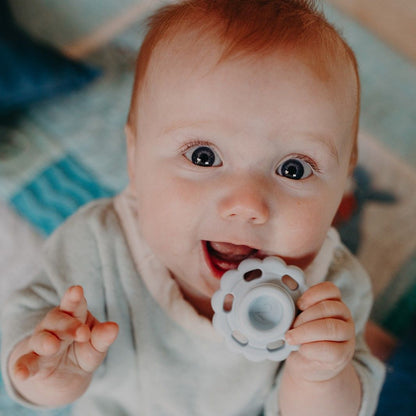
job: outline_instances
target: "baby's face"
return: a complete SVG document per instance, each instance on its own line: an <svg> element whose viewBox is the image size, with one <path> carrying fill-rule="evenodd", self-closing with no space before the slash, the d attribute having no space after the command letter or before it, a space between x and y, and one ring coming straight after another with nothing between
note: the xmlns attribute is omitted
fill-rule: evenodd
<svg viewBox="0 0 416 416"><path fill-rule="evenodd" d="M343 82L322 82L299 60L293 57L237 58L214 65L218 56L215 50L210 55L192 50L187 54L172 47L171 55L154 59L150 66L147 81L141 93L137 118L137 138L129 137L129 170L133 187L137 194L140 230L150 247L171 272L189 298L207 301L218 288L221 276L247 256L261 257L275 255L303 268L308 265L320 249L342 196L350 166L355 108L355 97L349 92L355 88L352 70L345 70Z"/></svg>

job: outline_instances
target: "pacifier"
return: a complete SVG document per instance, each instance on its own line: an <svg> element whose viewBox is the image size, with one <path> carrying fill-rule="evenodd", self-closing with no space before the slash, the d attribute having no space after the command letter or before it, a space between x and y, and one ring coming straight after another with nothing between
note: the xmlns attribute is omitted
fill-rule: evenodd
<svg viewBox="0 0 416 416"><path fill-rule="evenodd" d="M247 259L241 262L237 269L227 271L221 278L220 289L212 296L211 303L214 310L213 323L214 328L224 336L227 347L233 351L241 353L248 359L252 361L261 361L267 359L273 361L284 361L292 351L297 350L298 346L288 345L285 340L285 334L292 324L296 315L296 301L307 288L302 270L295 266L289 266L281 259L277 257L268 257L263 260L252 258Z"/></svg>

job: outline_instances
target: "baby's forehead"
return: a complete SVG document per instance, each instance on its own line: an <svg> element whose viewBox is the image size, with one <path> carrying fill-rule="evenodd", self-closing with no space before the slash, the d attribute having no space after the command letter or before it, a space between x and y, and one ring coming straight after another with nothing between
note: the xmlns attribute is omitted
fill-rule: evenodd
<svg viewBox="0 0 416 416"><path fill-rule="evenodd" d="M210 95L217 95L218 99L228 101L227 96L221 93L228 88L239 88L239 96L247 100L249 92L250 101L254 102L259 94L249 86L258 85L258 91L264 91L261 86L269 85L270 97L288 91L292 94L299 95L305 94L306 90L315 92L317 99L322 96L331 107L336 103L342 103L342 112L346 118L352 120L357 112L357 95L354 83L354 73L349 65L335 62L324 69L318 67L300 51L281 48L266 54L245 53L223 56L223 45L214 39L205 39L197 43L186 37L176 38L160 46L149 65L147 79L142 92L142 109L149 108L156 109L154 102L169 101L169 94L177 95L192 94L196 107L201 106L201 112L205 105L200 95L210 91ZM273 108L274 103L272 99L267 102L265 96L263 101L270 104L269 108ZM224 83L225 78L229 81Z"/></svg>
<svg viewBox="0 0 416 416"><path fill-rule="evenodd" d="M129 117L137 113L137 100L141 99L142 92L166 77L181 72L183 76L204 70L208 72L217 68L224 62L237 61L243 65L274 54L279 59L291 55L307 66L316 77L330 86L348 86L344 93L346 97L355 95L358 109L359 97L359 76L354 54L336 30L312 2L306 1L292 2L253 0L218 1L206 0L190 0L163 9L152 18L137 61L135 83ZM238 7L230 6L238 3Z"/></svg>
<svg viewBox="0 0 416 416"><path fill-rule="evenodd" d="M273 71L273 65L268 65L272 62L283 64L295 61L308 68L313 75L322 82L346 87L350 94L357 95L359 87L354 65L346 54L342 50L330 53L335 56L331 59L327 50L323 47L316 46L312 49L307 45L277 45L261 51L256 51L236 48L232 50L213 35L194 33L183 30L165 39L161 40L154 50L148 66L147 82L159 82L161 76L169 76L175 72L179 72L184 78L188 74L193 74L197 72L201 74L207 74L228 63L237 63L236 67L256 65L264 70Z"/></svg>

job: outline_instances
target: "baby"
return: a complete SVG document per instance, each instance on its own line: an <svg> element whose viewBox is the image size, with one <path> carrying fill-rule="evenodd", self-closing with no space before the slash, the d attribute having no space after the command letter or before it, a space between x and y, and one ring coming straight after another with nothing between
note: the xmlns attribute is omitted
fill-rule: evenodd
<svg viewBox="0 0 416 416"><path fill-rule="evenodd" d="M371 305L371 289L365 272L341 243L331 224L357 157L357 135L359 115L359 77L354 53L309 0L191 0L165 7L154 15L140 52L127 127L129 187L114 199L92 202L67 221L46 243L43 271L28 288L11 297L2 316L2 362L9 393L17 400L32 407L59 407L73 402L74 415L268 415L370 416L374 412L383 376L383 366L368 352L362 333ZM304 270L309 288L298 300L299 315L285 337L288 343L301 346L283 364L270 361L253 362L228 350L212 326L211 297L219 287L222 275L248 257L263 259L275 255Z"/></svg>

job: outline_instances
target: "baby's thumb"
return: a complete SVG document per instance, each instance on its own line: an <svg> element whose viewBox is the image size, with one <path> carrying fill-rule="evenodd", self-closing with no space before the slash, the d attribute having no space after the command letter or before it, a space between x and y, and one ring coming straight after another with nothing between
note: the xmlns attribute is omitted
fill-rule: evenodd
<svg viewBox="0 0 416 416"><path fill-rule="evenodd" d="M102 323L99 323L95 325L91 332L91 344L97 352L105 353L117 337L119 329L118 325L114 322L106 322Z"/></svg>
<svg viewBox="0 0 416 416"><path fill-rule="evenodd" d="M98 321L91 330L91 337L89 342L79 343L76 346L77 360L79 365L83 370L91 373L95 371L105 358L107 351L118 335L118 325L113 322L98 323Z"/></svg>

